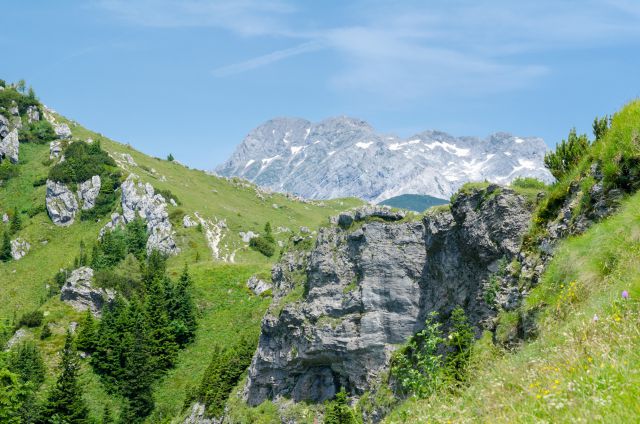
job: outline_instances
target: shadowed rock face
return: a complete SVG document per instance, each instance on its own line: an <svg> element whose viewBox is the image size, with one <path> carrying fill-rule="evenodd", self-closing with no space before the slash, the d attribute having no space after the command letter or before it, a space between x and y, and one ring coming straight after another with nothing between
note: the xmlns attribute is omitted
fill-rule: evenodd
<svg viewBox="0 0 640 424"><path fill-rule="evenodd" d="M427 314L435 310L445 317L458 305L463 306L472 322L476 325L492 314L482 299L482 288L502 257L510 258L517 253L522 235L526 230L530 217L524 198L510 190L491 185L485 190L460 195L451 206L451 210L427 215L422 221L397 223L377 222L366 223L356 230L345 230L335 226L320 230L315 248L311 252L289 253L273 268L274 302L263 320L259 345L253 359L245 392L248 404L255 405L282 395L297 400L322 401L331 398L341 386L360 395L387 369L392 350L422 328ZM278 306L283 298L296 284L301 275L306 277L306 295L303 301Z"/></svg>

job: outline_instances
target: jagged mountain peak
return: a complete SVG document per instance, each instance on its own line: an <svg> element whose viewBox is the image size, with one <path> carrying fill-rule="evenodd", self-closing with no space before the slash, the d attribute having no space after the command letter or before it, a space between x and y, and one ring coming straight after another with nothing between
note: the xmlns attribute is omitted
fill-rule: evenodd
<svg viewBox="0 0 640 424"><path fill-rule="evenodd" d="M507 183L519 176L531 176L550 182L552 178L542 163L547 146L541 138L516 136L505 132L496 132L484 138L472 137L457 137L439 130L428 130L407 138L378 133L367 121L347 116L336 116L314 123L298 118L278 118L270 120L253 130L242 142L230 159L215 170L223 176L239 176L271 189L290 192L307 198L318 199L352 196L378 202L401 194L421 194L448 199L464 182L488 180L499 183Z"/></svg>

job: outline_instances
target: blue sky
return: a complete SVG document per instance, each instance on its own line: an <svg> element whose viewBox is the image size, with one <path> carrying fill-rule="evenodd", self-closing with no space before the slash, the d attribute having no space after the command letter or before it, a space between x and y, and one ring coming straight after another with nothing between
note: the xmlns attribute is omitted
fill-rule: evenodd
<svg viewBox="0 0 640 424"><path fill-rule="evenodd" d="M613 112L629 100L640 96L640 0L547 0L529 1L483 0L397 1L177 0L26 0L16 1L0 0L2 19L0 27L0 78L11 81L25 78L45 104L95 130L158 157L172 152L178 159L194 167L210 169L227 158L244 136L263 121L276 116L299 116L315 121L338 115L350 115L367 120L380 131L405 136L427 129L440 129L456 135L484 135L500 130L522 135L543 137L552 147L575 125L579 131L588 132L594 116Z"/></svg>

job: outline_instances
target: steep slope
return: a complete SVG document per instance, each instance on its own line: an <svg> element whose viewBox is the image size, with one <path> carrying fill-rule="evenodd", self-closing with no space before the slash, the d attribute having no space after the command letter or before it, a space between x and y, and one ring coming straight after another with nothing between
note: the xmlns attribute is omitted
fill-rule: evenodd
<svg viewBox="0 0 640 424"><path fill-rule="evenodd" d="M82 321L83 314L61 301L54 275L63 268L68 275L80 253L82 241L89 251L104 227L113 220L109 212L126 213L121 187L116 189L113 209L97 219L82 220L78 209L73 223L64 227L54 224L45 204L47 189L45 182L67 144L98 144L116 161L114 170L122 174L122 184L130 174L137 174L136 180L151 186L156 194L161 193L165 202L166 219L171 223L174 238L179 252L168 259L168 274L175 279L187 263L193 279L194 300L198 308L199 326L195 341L179 354L175 365L155 386L156 406L148 422L159 422L180 414L188 389L198 383L210 359L212 346L233 343L244 336L257 337L260 320L269 303L269 293L257 297L245 285L250 276L267 274L277 255L269 258L249 247L247 233L263 233L266 222L271 224L276 242L285 243L303 227L312 232L338 211L363 203L354 199L319 202L304 201L288 196L268 193L245 181L221 178L168 161L148 156L127 145L120 144L67 119L33 100L41 122L52 121L54 128L64 130L45 141L28 140L31 128L26 108L12 112L0 108L0 114L10 115L9 129L21 123L17 165L1 157L0 214L12 220L17 211L22 226L10 238L24 240L31 245L25 256L17 260L0 261L0 288L3 294L0 304L0 344L13 335L13 344L32 339L43 353L47 369L47 378L38 396L45 396L54 380L66 329ZM122 400L107 393L86 360L82 362L81 383L93 418L99 419L106 404L118 416ZM20 316L38 310L43 316L42 324L31 328L15 326ZM3 92L21 101L25 96L8 87ZM1 222L0 235L11 228L11 222ZM73 189L79 210L84 203L82 197ZM45 328L52 331L52 336L40 340ZM190 226L185 226L185 217L189 217Z"/></svg>
<svg viewBox="0 0 640 424"><path fill-rule="evenodd" d="M451 206L431 209L419 222L386 212L342 214L333 221L337 226L323 229L309 252L291 251L274 269L275 297L262 323L261 338L244 387L239 389L233 402L239 412L230 413L230 422L242 422L237 418L266 413L286 421L313 422L330 410L331 404L318 404L345 389L365 422L377 422L396 407L387 422L590 422L636 422L639 415L637 382L639 337L637 329L640 252L638 248L640 189L640 102L635 100L616 113L579 153L556 184L547 188L533 180L518 180L512 190L485 183L467 184L453 196ZM561 162L569 164L568 149L559 149ZM256 408L242 407L238 399L244 399ZM432 312L437 313L437 326L429 320ZM457 344L466 331L469 342ZM397 364L409 364L404 375ZM343 411L352 411L346 403L339 404ZM313 401L294 404L285 399Z"/></svg>
<svg viewBox="0 0 640 424"><path fill-rule="evenodd" d="M528 176L551 182L552 178L543 165L543 158L546 147L542 139L531 137L522 138L503 133L496 133L484 139L472 137L455 137L439 131L426 131L406 139L379 134L366 122L348 117L338 117L316 123L294 118L273 119L253 130L238 147L230 159L215 170L221 175L243 177L263 187L293 193L310 199L322 199L353 196L376 202L403 194L425 194L440 198L449 198L464 182L485 180L505 184L517 177Z"/></svg>

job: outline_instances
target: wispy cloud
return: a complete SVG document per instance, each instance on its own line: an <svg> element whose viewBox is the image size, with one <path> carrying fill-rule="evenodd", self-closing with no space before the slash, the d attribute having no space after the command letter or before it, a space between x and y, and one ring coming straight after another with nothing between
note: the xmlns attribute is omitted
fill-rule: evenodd
<svg viewBox="0 0 640 424"><path fill-rule="evenodd" d="M256 68L263 67L290 57L322 49L325 45L318 41L309 41L293 47L276 51L260 56L241 62L217 68L212 71L212 74L217 77L222 77L236 74L248 71Z"/></svg>
<svg viewBox="0 0 640 424"><path fill-rule="evenodd" d="M325 49L335 54L333 75L328 80L330 86L342 91L364 92L395 100L439 94L468 95L492 93L526 87L551 72L551 66L534 58L537 53L609 45L640 37L640 6L633 0L541 0L537 2L515 2L508 0L446 0L397 2L393 1L362 1L337 6L340 21L317 17L335 15L316 13L325 6L321 3L293 3L286 0L236 0L232 2L213 0L98 0L101 7L130 22L140 25L163 27L207 26L224 29L243 36L288 38L296 41L293 47L271 52L242 62L220 67L212 71L214 76L221 77L254 70L299 55Z"/></svg>

